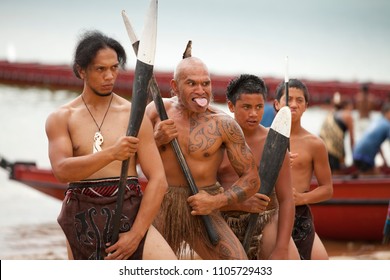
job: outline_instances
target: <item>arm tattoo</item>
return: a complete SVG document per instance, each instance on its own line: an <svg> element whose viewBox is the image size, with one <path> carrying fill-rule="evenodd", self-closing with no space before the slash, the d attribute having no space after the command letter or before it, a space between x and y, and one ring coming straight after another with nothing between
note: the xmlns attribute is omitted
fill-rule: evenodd
<svg viewBox="0 0 390 280"><path fill-rule="evenodd" d="M225 134L227 137L229 142L235 143L239 143L241 144L245 142L244 138L242 136L242 131L238 125L230 117L226 116L226 117L220 119L220 123L221 129Z"/></svg>
<svg viewBox="0 0 390 280"><path fill-rule="evenodd" d="M247 196L244 190L240 187L236 185L233 185L226 193L226 195L228 199L228 204L231 204L234 200L233 194L235 194L237 198L237 202L241 202L246 200L247 198Z"/></svg>

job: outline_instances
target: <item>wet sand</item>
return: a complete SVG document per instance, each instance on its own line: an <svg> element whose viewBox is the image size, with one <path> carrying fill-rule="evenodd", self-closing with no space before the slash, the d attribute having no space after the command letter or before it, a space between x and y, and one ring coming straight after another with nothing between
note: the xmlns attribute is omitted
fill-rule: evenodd
<svg viewBox="0 0 390 280"><path fill-rule="evenodd" d="M5 260L63 260L67 259L66 242L61 229L58 224L52 223L45 223L47 224L30 225L19 227L14 226L0 229L0 233L3 238L2 242L4 247L0 254L0 259Z"/></svg>
<svg viewBox="0 0 390 280"><path fill-rule="evenodd" d="M67 259L67 255L64 235L58 224L54 223L48 223L33 225L29 225L21 227L14 226L4 227L0 229L0 236L2 236L3 250L0 251L0 259L5 260L63 260ZM328 251L331 260L390 260L390 245L385 246L379 243L357 242L345 242L324 240L324 244Z"/></svg>
<svg viewBox="0 0 390 280"><path fill-rule="evenodd" d="M323 240L325 246L328 252L330 259L338 260L345 259L368 260L390 260L390 245L384 245L379 242L375 242L347 241Z"/></svg>

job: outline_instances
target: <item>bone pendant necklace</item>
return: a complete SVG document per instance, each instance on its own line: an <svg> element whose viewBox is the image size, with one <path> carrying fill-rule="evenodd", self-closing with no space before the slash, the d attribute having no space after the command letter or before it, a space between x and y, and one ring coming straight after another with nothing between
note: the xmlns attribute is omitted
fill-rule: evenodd
<svg viewBox="0 0 390 280"><path fill-rule="evenodd" d="M88 111L96 125L98 129L94 136L93 151L93 153L95 153L102 150L101 146L103 143L104 139L102 134L101 133L101 129L105 119L108 112L113 98L113 94L112 93L110 101L100 126L99 126L91 112L88 107L83 97L84 96L81 96L82 100L86 107Z"/></svg>

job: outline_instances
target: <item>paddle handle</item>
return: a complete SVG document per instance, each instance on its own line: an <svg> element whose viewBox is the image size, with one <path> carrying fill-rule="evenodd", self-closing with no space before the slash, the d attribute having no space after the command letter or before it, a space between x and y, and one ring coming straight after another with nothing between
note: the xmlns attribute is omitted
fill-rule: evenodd
<svg viewBox="0 0 390 280"><path fill-rule="evenodd" d="M242 244L244 249L247 254L249 253L249 249L250 245L256 226L259 214L257 213L251 213L249 217L248 224L245 234L243 243Z"/></svg>
<svg viewBox="0 0 390 280"><path fill-rule="evenodd" d="M179 162L181 168L186 178L189 185L191 191L193 195L199 192L198 191L192 175L181 150L178 142L176 138L171 141L171 145L174 151ZM161 120L166 120L168 118L161 95L157 82L153 74L149 86L149 90L152 95L156 108ZM210 241L213 245L217 245L219 241L219 237L215 230L212 222L209 216L201 215L201 218L203 222ZM122 14L125 24L127 30L130 38L132 42L133 49L136 55L138 52L139 42L136 38L135 33L131 25L129 20L124 12ZM190 55L192 42L190 40L187 45L186 50L183 55L183 58Z"/></svg>
<svg viewBox="0 0 390 280"><path fill-rule="evenodd" d="M145 63L137 59L135 74L136 73L133 86L133 96L130 117L126 135L136 137L138 134L143 118L148 98L147 89L153 73L153 66ZM114 244L119 239L120 222L122 214L123 203L126 183L127 179L129 163L129 159L122 161L122 163L120 179L118 188L117 205L113 220L113 230L111 240L111 244Z"/></svg>

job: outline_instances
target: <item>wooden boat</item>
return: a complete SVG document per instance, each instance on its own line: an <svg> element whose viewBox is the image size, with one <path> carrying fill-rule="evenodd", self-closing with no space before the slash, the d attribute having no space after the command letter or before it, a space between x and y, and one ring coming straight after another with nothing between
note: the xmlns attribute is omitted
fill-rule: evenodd
<svg viewBox="0 0 390 280"><path fill-rule="evenodd" d="M381 241L383 237L383 231L387 215L387 211L390 198L390 176L386 175L354 178L347 176L335 176L333 180L334 188L334 195L332 199L326 202L317 204L310 206L313 212L316 230L320 237L326 239L344 240ZM25 184L43 193L61 200L63 199L67 185L59 182L55 177L50 169L44 169L37 167L34 162L16 162L12 163L3 158L0 158L0 167L4 168L9 174L9 178ZM140 180L142 187L146 187L147 179L141 178ZM313 188L316 184L313 180L312 184Z"/></svg>
<svg viewBox="0 0 390 280"><path fill-rule="evenodd" d="M0 83L24 86L28 85L58 89L66 89L79 92L82 88L82 81L76 78L73 73L70 65L53 65L34 63L12 63L0 60ZM317 81L302 79L308 87L311 94L310 105L316 105L329 103L335 92L339 92L343 95L349 96L352 99L360 87L360 83L356 82L324 81ZM218 103L226 103L226 98L225 94L227 84L234 77L231 75L212 75L212 81L214 101ZM130 97L132 92L132 82L134 78L134 70L128 70L122 72L118 77L114 91L119 94L126 97ZM390 91L390 84L370 83L370 92L377 98L376 110L384 103L382 101L387 99ZM170 97L170 81L173 76L173 72L162 72L156 71L154 73L163 97ZM274 92L277 86L282 80L281 78L263 77L268 87L270 93Z"/></svg>
<svg viewBox="0 0 390 280"><path fill-rule="evenodd" d="M0 156L0 167L6 170L9 175L9 179L14 180L27 185L38 191L55 198L62 200L64 199L66 190L68 184L59 182L54 175L51 169L44 169L37 166L35 162L27 162L23 161L11 162ZM141 187L145 188L148 181L144 178L140 178Z"/></svg>
<svg viewBox="0 0 390 280"><path fill-rule="evenodd" d="M314 222L319 238L351 241L351 240L374 241L382 241L384 226L387 216L388 207L390 199L390 175L367 176L356 178L348 176L333 176L333 185L334 193L332 199L321 203L310 205L314 218ZM313 181L312 186L314 187L316 183Z"/></svg>
<svg viewBox="0 0 390 280"><path fill-rule="evenodd" d="M58 181L55 177L51 169L46 169L38 168L35 162L16 162L12 163L7 160L3 158L0 158L0 167L6 170L9 174L9 179L17 181L27 185L38 191L39 191L45 194L61 200L65 197L65 192L67 185Z"/></svg>

